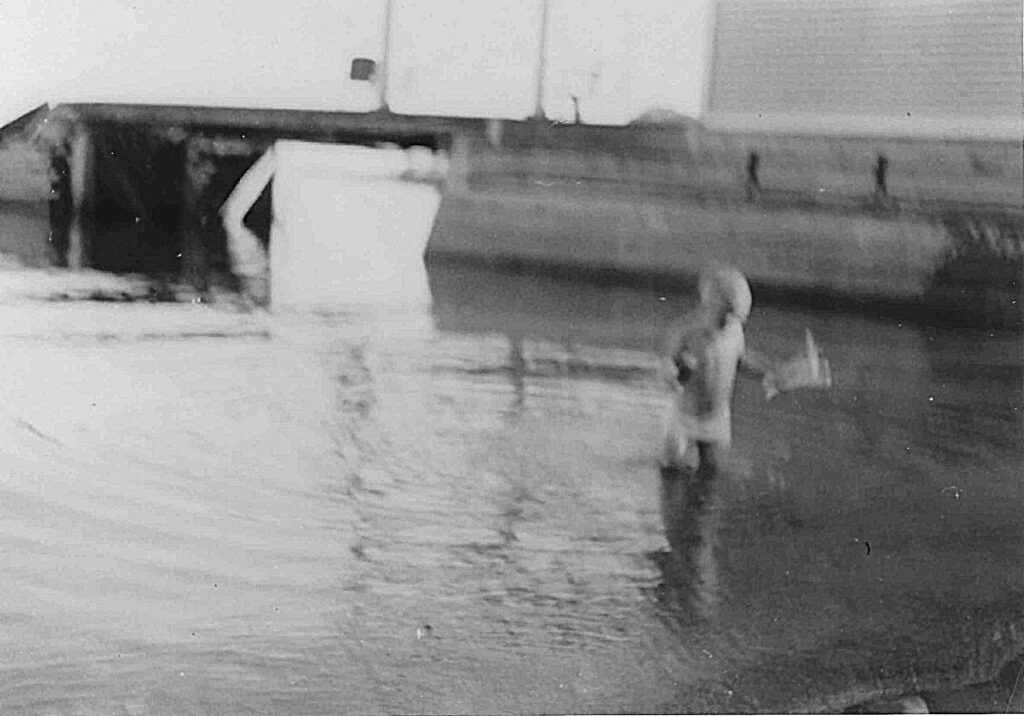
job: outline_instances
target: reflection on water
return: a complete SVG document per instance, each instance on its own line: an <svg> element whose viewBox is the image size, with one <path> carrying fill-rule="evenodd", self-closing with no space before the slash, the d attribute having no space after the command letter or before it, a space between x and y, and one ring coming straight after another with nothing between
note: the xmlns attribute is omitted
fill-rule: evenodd
<svg viewBox="0 0 1024 716"><path fill-rule="evenodd" d="M438 330L477 333L494 333L545 340L563 346L571 355L573 344L653 352L661 345L665 325L693 302L683 285L678 293L664 293L621 286L567 281L547 276L529 276L432 260L427 272L432 300L432 314Z"/></svg>
<svg viewBox="0 0 1024 716"><path fill-rule="evenodd" d="M652 554L664 576L658 596L665 602L683 614L701 619L712 619L717 615L719 602L719 567L716 548L721 507L715 479L702 479L694 471L671 468L660 468L660 496L661 514L669 549Z"/></svg>

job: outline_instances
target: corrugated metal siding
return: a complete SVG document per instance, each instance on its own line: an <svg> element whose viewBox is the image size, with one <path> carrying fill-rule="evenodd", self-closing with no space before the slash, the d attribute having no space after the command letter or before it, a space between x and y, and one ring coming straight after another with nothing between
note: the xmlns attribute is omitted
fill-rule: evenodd
<svg viewBox="0 0 1024 716"><path fill-rule="evenodd" d="M718 0L707 114L709 122L760 118L766 124L788 118L797 125L837 123L848 132L859 123L869 134L888 124L928 134L943 127L975 128L979 134L1005 134L1021 124L1022 34L1024 7L1019 0Z"/></svg>

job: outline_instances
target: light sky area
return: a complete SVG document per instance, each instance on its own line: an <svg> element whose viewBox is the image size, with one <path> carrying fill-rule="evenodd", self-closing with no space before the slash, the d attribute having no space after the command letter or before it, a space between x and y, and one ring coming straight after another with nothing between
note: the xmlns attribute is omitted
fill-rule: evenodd
<svg viewBox="0 0 1024 716"><path fill-rule="evenodd" d="M381 58L385 0L173 0L4 0L0 17L0 125L42 102L126 102L358 111L374 108L377 94L369 84L348 79L352 57ZM626 123L651 106L669 108L692 116L700 113L708 50L711 0L550 0L545 111L553 119L572 118L571 93L578 94L584 121L605 124ZM520 118L533 113L542 0L394 0L389 103L394 112Z"/></svg>

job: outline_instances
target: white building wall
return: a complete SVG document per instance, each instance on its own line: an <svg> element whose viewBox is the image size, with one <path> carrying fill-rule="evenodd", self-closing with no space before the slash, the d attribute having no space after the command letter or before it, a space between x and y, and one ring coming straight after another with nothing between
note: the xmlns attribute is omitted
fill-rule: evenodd
<svg viewBox="0 0 1024 716"><path fill-rule="evenodd" d="M1024 7L1020 0L717 0L705 114L710 126L747 131L794 131L1008 139L1022 137L1022 38Z"/></svg>

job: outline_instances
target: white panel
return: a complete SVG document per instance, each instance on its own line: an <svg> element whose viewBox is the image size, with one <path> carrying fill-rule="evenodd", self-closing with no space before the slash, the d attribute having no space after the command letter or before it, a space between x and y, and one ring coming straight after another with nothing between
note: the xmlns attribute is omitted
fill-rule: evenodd
<svg viewBox="0 0 1024 716"><path fill-rule="evenodd" d="M407 166L404 151L294 142L277 143L278 165L272 184L274 221L271 237L271 298L273 306L340 306L357 303L422 303L430 299L422 257L440 201L440 194L434 186L401 181L398 177Z"/></svg>

